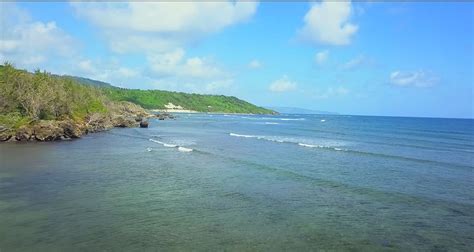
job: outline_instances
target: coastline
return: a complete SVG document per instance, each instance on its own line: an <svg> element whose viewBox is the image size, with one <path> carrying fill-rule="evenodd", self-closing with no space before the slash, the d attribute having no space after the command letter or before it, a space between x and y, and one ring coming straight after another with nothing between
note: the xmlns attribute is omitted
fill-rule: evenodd
<svg viewBox="0 0 474 252"><path fill-rule="evenodd" d="M201 113L202 114L221 115L277 115L280 113L257 114L259 113L247 113L227 112L205 112L192 110L182 109L149 109L150 112L157 113L179 113L177 114L184 113L190 113L197 114Z"/></svg>
<svg viewBox="0 0 474 252"><path fill-rule="evenodd" d="M192 110L182 109L150 109L149 111L153 112L164 113L204 113L202 112Z"/></svg>
<svg viewBox="0 0 474 252"><path fill-rule="evenodd" d="M41 142L67 140L80 138L84 135L91 133L106 131L113 128L129 128L136 127L147 128L149 124L147 119L152 118L157 118L158 120L173 119L173 115L166 113L151 113L140 107L134 104L126 102L122 102L112 113L92 113L81 119L64 118L60 120L33 120L22 126L10 128L0 124L0 143L5 142Z"/></svg>
<svg viewBox="0 0 474 252"><path fill-rule="evenodd" d="M184 109L152 109L146 110L134 104L128 103L123 103L124 107L117 112L112 114L104 114L96 113L88 115L84 120L76 121L69 118L62 120L33 120L28 124L15 128L10 128L0 125L0 143L15 142L42 142L68 140L81 138L84 135L105 131L115 128L123 128L142 127L142 123L148 125L147 119L151 118L155 118L159 120L171 119L175 119L174 114L193 114L228 115L261 115L263 114L241 113L211 112L202 112ZM278 114L267 114L270 116Z"/></svg>

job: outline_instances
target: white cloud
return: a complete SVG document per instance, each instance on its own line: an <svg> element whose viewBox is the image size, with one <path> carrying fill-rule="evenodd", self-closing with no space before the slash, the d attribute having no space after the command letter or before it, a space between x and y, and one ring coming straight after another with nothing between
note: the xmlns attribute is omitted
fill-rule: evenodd
<svg viewBox="0 0 474 252"><path fill-rule="evenodd" d="M272 92L288 92L293 91L297 89L297 85L296 82L291 81L285 74L283 77L277 80L276 80L270 84L269 89Z"/></svg>
<svg viewBox="0 0 474 252"><path fill-rule="evenodd" d="M316 99L327 99L333 97L344 96L351 92L350 91L349 89L342 86L338 86L340 87L328 87L328 88L324 90L317 91L311 96Z"/></svg>
<svg viewBox="0 0 474 252"><path fill-rule="evenodd" d="M207 35L221 30L226 27L249 20L255 14L258 4L254 2L237 2L216 1L212 2L141 2L119 3L91 3L77 2L71 3L80 17L84 18L101 29L109 40L111 48L118 53L141 50L160 52L171 50L180 47L197 40Z"/></svg>
<svg viewBox="0 0 474 252"><path fill-rule="evenodd" d="M125 67L121 67L117 69L116 72L119 75L117 76L122 76L128 78L134 77L138 75L139 73L138 71L130 68Z"/></svg>
<svg viewBox="0 0 474 252"><path fill-rule="evenodd" d="M329 55L329 51L325 50L325 51L318 52L315 57L315 60L318 65L321 65L327 61Z"/></svg>
<svg viewBox="0 0 474 252"><path fill-rule="evenodd" d="M78 67L81 71L85 72L89 72L90 73L95 72L95 68L92 65L92 61L90 60L83 60L78 63Z"/></svg>
<svg viewBox="0 0 474 252"><path fill-rule="evenodd" d="M78 61L77 65L76 63L76 68L68 73L69 74L77 75L97 80L108 82L114 85L121 85L124 80L130 79L136 77L140 74L140 70L121 66L120 62L113 59L107 60L106 61L100 60L83 59Z"/></svg>
<svg viewBox="0 0 474 252"><path fill-rule="evenodd" d="M223 70L211 59L204 57L191 57L187 58L183 49L179 48L165 53L155 53L147 57L148 61L148 70L146 74L151 78L155 79L154 86L157 88L177 91L201 93L227 93L233 84L234 80L231 74Z"/></svg>
<svg viewBox="0 0 474 252"><path fill-rule="evenodd" d="M251 61L250 61L248 65L249 68L254 69L258 69L262 67L263 65L259 60L255 59Z"/></svg>
<svg viewBox="0 0 474 252"><path fill-rule="evenodd" d="M232 85L234 81L233 79L223 79L225 80L215 81L211 82L206 84L205 87L204 92L207 93L212 93L216 94L217 93L221 93L226 89L230 88Z"/></svg>
<svg viewBox="0 0 474 252"><path fill-rule="evenodd" d="M225 73L208 59L199 57L185 58L185 51L182 49L175 49L174 51L163 53L159 53L148 56L148 61L152 72L155 76L160 77L174 76L179 77L204 78L209 79L219 77L225 75Z"/></svg>
<svg viewBox="0 0 474 252"><path fill-rule="evenodd" d="M390 82L392 85L404 87L430 87L436 85L439 81L439 77L430 72L422 70L416 71L393 71L390 75Z"/></svg>
<svg viewBox="0 0 474 252"><path fill-rule="evenodd" d="M11 61L20 67L36 67L41 63L47 62L50 58L65 57L69 57L75 53L74 49L75 41L52 21L48 22L36 22L32 20L28 13L19 8L15 5L10 3L1 3L2 13L0 18L1 24L0 24L2 32L0 39L0 61Z"/></svg>
<svg viewBox="0 0 474 252"><path fill-rule="evenodd" d="M364 66L370 66L375 64L375 61L372 59L363 55L360 55L342 64L342 69L347 70L351 70Z"/></svg>
<svg viewBox="0 0 474 252"><path fill-rule="evenodd" d="M305 25L299 32L302 39L313 43L317 43L333 45L346 45L350 43L352 37L358 30L358 26L349 22L352 12L352 6L350 1L330 1L326 0L320 3L313 3L310 9L304 18Z"/></svg>
<svg viewBox="0 0 474 252"><path fill-rule="evenodd" d="M229 77L230 78L225 78L213 80L197 79L178 77L172 76L174 77L155 79L148 77L148 82L152 84L152 88L157 89L175 91L192 93L209 94L226 94L231 95L234 87L234 79Z"/></svg>

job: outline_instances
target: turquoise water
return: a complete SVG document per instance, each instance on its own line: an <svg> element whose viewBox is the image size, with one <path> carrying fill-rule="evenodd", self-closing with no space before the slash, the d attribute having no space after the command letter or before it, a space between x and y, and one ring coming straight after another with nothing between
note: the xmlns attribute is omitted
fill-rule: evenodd
<svg viewBox="0 0 474 252"><path fill-rule="evenodd" d="M391 250L473 251L474 245L474 120L309 115L251 116L233 115L181 114L177 120L152 121L149 129L120 129L89 135L80 140L49 143L19 144L0 144L0 251L142 250L146 249L165 250Z"/></svg>

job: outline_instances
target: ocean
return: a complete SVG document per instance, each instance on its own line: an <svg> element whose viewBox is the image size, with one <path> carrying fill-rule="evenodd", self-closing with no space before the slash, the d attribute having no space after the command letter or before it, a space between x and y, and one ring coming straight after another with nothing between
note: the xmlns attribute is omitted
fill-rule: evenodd
<svg viewBox="0 0 474 252"><path fill-rule="evenodd" d="M57 142L0 144L0 251L102 251L185 250L208 251L237 250L293 251L326 250L378 251L383 250L474 251L474 120L330 115L287 115L267 116L247 115L179 114L177 120L151 120L150 128L116 129L86 136L79 140Z"/></svg>

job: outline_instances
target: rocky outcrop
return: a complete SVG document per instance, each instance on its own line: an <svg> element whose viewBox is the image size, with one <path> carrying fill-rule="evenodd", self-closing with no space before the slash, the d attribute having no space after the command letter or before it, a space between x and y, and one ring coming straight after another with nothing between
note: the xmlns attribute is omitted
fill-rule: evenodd
<svg viewBox="0 0 474 252"><path fill-rule="evenodd" d="M86 118L85 126L86 130L86 133L92 133L107 130L113 127L113 125L109 116L99 113L95 113L88 115Z"/></svg>
<svg viewBox="0 0 474 252"><path fill-rule="evenodd" d="M20 142L35 141L53 141L57 140L78 138L87 133L86 128L84 124L75 122L71 120L56 121L52 120L41 120L32 122L28 125L21 126L15 131L10 130L5 132L4 134L0 133L0 141L16 141Z"/></svg>
<svg viewBox="0 0 474 252"><path fill-rule="evenodd" d="M82 124L75 123L75 122L71 120L67 120L65 121L61 121L57 124L63 129L63 137L65 138L69 138L73 139L75 138L79 138L84 134L86 133L86 127Z"/></svg>
<svg viewBox="0 0 474 252"><path fill-rule="evenodd" d="M135 118L131 117L123 116L114 116L116 117L112 118L112 123L114 127L126 128L130 127L134 127L138 126L139 123L137 122Z"/></svg>
<svg viewBox="0 0 474 252"><path fill-rule="evenodd" d="M0 141L6 141L10 140L13 136L14 132L10 129L6 127L0 125Z"/></svg>
<svg viewBox="0 0 474 252"><path fill-rule="evenodd" d="M18 141L28 141L30 140L32 135L33 135L33 129L27 126L22 126L18 129L17 130L15 136L15 140Z"/></svg>
<svg viewBox="0 0 474 252"><path fill-rule="evenodd" d="M85 134L103 131L116 127L137 127L146 128L150 125L146 118L158 118L159 120L170 119L174 119L173 115L167 113L155 114L151 114L139 106L128 102L114 103L110 112L106 113L92 113L88 115L80 121L75 121L71 119L61 120L39 120L33 121L16 129L11 129L4 126L0 125L0 142L11 141L25 142L30 141L50 141L79 138Z"/></svg>
<svg viewBox="0 0 474 252"><path fill-rule="evenodd" d="M175 116L171 115L173 114L165 113L161 113L159 114L154 114L156 115L154 116L160 120L171 119L175 119Z"/></svg>
<svg viewBox="0 0 474 252"><path fill-rule="evenodd" d="M33 133L33 137L38 141L48 141L59 140L64 134L64 130L62 129L57 121L51 121L43 120L33 125L32 129Z"/></svg>

